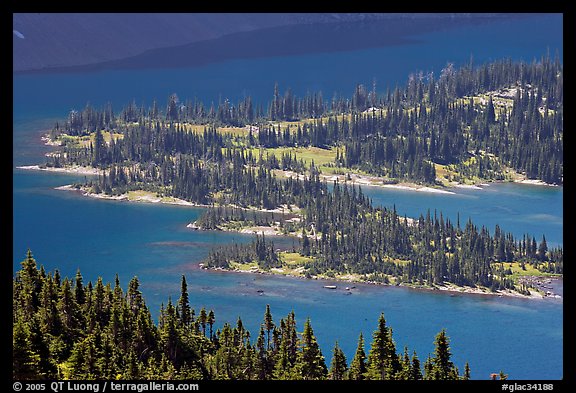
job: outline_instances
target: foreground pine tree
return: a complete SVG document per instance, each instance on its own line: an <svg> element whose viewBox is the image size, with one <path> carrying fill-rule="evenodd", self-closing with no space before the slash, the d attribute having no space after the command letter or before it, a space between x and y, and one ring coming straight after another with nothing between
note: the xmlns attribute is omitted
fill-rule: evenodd
<svg viewBox="0 0 576 393"><path fill-rule="evenodd" d="M335 380L341 380L346 379L347 375L347 369L346 358L344 353L340 347L338 346L338 342L336 342L333 351L332 361L331 363L329 375L330 379Z"/></svg>
<svg viewBox="0 0 576 393"><path fill-rule="evenodd" d="M364 341L362 333L360 333L359 337L356 351L354 356L350 365L348 377L352 380L361 380L365 379L366 367L366 357L364 347Z"/></svg>

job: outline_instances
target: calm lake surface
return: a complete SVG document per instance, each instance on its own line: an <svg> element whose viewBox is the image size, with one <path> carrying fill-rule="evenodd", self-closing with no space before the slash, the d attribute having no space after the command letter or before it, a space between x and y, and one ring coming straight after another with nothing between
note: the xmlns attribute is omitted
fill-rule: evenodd
<svg viewBox="0 0 576 393"><path fill-rule="evenodd" d="M110 100L117 111L130 100L149 105L155 98L162 104L175 91L182 99L196 97L208 102L228 97L234 102L248 93L263 103L271 97L275 80L282 90L290 86L298 96L321 89L326 100L334 94L350 95L357 82L369 85L376 79L379 92L405 82L409 73L421 70L438 72L448 63L465 64L473 54L475 64L504 57L530 61L549 52L562 54L562 16L543 15L418 35L410 44L326 53L227 60L198 67L18 75L14 75L13 150L13 271L18 270L28 248L48 271L58 267L63 275L72 276L81 268L85 283L100 276L111 282L117 273L124 287L134 275L139 277L146 300L154 315L169 298L178 299L181 274L186 274L191 302L198 312L202 305L215 310L217 324L235 323L239 315L255 338L268 303L277 322L294 309L300 329L309 316L328 364L336 339L350 361L353 356L360 331L364 334L368 347L381 311L394 332L397 349L416 350L422 362L433 349L434 336L444 327L450 336L454 362L462 370L468 360L474 379L485 379L493 372L505 371L514 379L561 379L563 375L563 302L556 300L539 301L479 296L455 296L396 287L357 285L351 296L344 296L344 291L322 289L327 282L257 275L202 271L197 265L214 245L250 240L249 236L231 233L193 231L185 227L203 212L200 208L96 200L53 188L84 177L19 170L15 166L41 163L49 148L41 144L39 136L72 108L80 109L88 102L98 107ZM378 205L395 206L400 214L415 217L435 209L455 222L458 213L462 224L469 218L493 232L495 224L517 237L529 232L539 241L544 233L550 245L563 245L563 188L513 184L491 184L480 189L454 189L454 194L437 194L370 187L362 189ZM292 240L274 240L290 246Z"/></svg>

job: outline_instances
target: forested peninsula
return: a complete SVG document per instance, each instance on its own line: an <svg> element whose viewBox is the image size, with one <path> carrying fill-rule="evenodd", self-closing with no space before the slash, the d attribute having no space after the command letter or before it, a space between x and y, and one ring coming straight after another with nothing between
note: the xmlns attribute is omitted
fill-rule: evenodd
<svg viewBox="0 0 576 393"><path fill-rule="evenodd" d="M537 290L526 276L555 276L563 274L563 248L549 248L544 235L525 234L519 240L496 225L493 231L476 225L470 220L453 222L436 211L425 211L418 217L399 217L394 206L375 209L357 184L421 187L445 192L452 185L524 179L563 185L563 68L560 61L547 56L531 63L502 60L475 66L471 63L458 69L449 64L439 75L411 74L405 86L380 94L359 84L348 98L336 95L327 101L319 91L297 98L289 88L281 94L278 84L274 87L271 101L264 105L248 96L234 105L228 99L208 106L196 99L183 101L171 94L163 111L156 101L149 108L130 103L118 115L109 104L99 110L88 105L81 111L71 111L66 121L55 125L48 137L61 148L49 155L46 169L94 168L99 175L73 187L89 194L114 198L145 197L208 206L206 213L191 226L195 228L241 230L292 235L299 239L291 250L277 250L268 236L258 236L251 244L236 244L214 250L204 263L207 267L287 273L311 277L323 277L433 288L480 288L488 293L533 295Z"/></svg>
<svg viewBox="0 0 576 393"><path fill-rule="evenodd" d="M279 320L273 320L271 308L266 306L258 335L252 335L244 326L240 316L233 325L228 321L218 322L214 311L202 307L198 312L192 307L185 276L182 276L180 297L174 303L170 297L161 307L156 325L141 292L138 277L131 278L127 289L123 289L117 275L114 284L106 283L100 278L94 283L85 283L79 270L74 278L61 277L59 271L46 272L43 266L39 267L29 249L20 269L13 277L13 358L12 376L14 380L72 379L83 380L346 380L470 380L470 367L466 362L461 372L453 362L449 337L443 328L434 339L434 350L422 363L416 352L406 347L400 352L396 347L392 330L382 313L377 320L369 349L365 347L364 335L360 333L355 354L350 362L335 341L330 363L320 349L309 318L303 323L303 331L299 330L294 311ZM501 379L507 376L501 371Z"/></svg>

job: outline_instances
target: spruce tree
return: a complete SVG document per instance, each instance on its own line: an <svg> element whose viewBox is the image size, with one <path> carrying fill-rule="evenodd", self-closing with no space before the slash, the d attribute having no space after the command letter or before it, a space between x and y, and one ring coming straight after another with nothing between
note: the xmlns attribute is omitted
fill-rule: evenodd
<svg viewBox="0 0 576 393"><path fill-rule="evenodd" d="M293 365L290 361L289 348L289 338L283 334L277 356L274 372L274 378L281 380L290 380L297 379L301 376L294 370Z"/></svg>
<svg viewBox="0 0 576 393"><path fill-rule="evenodd" d="M383 312L379 317L377 330L373 334L373 339L368 357L367 368L367 375L369 379L383 380L388 379L394 379L396 374L400 369L398 358L392 338L392 332L386 325Z"/></svg>
<svg viewBox="0 0 576 393"><path fill-rule="evenodd" d="M464 380L470 380L471 376L469 364L467 361L465 364L464 374L462 378Z"/></svg>
<svg viewBox="0 0 576 393"><path fill-rule="evenodd" d="M495 109L493 103L492 95L490 93L488 100L485 111L485 119L487 124L491 124L494 123L496 119L495 114Z"/></svg>
<svg viewBox="0 0 576 393"><path fill-rule="evenodd" d="M38 355L38 362L37 366L38 372L38 377L42 379L47 378L45 379L55 378L57 373L56 364L52 358L49 346L50 336L42 334L40 323L37 316L34 316L30 322L30 333L29 337L30 347L33 352Z"/></svg>
<svg viewBox="0 0 576 393"><path fill-rule="evenodd" d="M261 325L258 337L256 343L256 358L255 367L257 375L259 380L266 380L270 379L271 373L270 361L266 347L265 340L265 335L263 326Z"/></svg>
<svg viewBox="0 0 576 393"><path fill-rule="evenodd" d="M304 326L304 330L302 334L301 343L301 350L298 365L302 378L308 380L324 379L327 373L327 369L324 358L314 335L310 320L311 319L307 319Z"/></svg>
<svg viewBox="0 0 576 393"><path fill-rule="evenodd" d="M12 370L14 380L32 380L39 379L39 356L31 348L29 337L29 330L23 322L17 321L13 326Z"/></svg>
<svg viewBox="0 0 576 393"><path fill-rule="evenodd" d="M340 347L338 346L338 342L336 341L333 351L332 361L331 362L329 374L329 378L333 380L341 380L346 379L347 367L346 358L344 353Z"/></svg>
<svg viewBox="0 0 576 393"><path fill-rule="evenodd" d="M209 326L209 339L212 340L213 336L213 326L215 322L215 315L213 310L210 310L208 314L207 321L207 322Z"/></svg>
<svg viewBox="0 0 576 393"><path fill-rule="evenodd" d="M426 359L425 363L424 364L424 372L423 379L426 380L437 380L436 375L434 371L434 364L432 358L429 353Z"/></svg>
<svg viewBox="0 0 576 393"><path fill-rule="evenodd" d="M271 313L269 304L267 304L265 313L264 318L264 328L266 329L267 335L267 350L270 350L270 340L271 332L274 328L275 327Z"/></svg>
<svg viewBox="0 0 576 393"><path fill-rule="evenodd" d="M437 380L451 380L458 379L458 375L454 365L450 359L452 354L451 353L449 345L449 339L444 328L437 335L435 339L435 348L434 357L432 358L434 379Z"/></svg>
<svg viewBox="0 0 576 393"><path fill-rule="evenodd" d="M365 375L367 370L366 367L366 356L364 346L364 341L362 333L360 333L359 337L356 351L349 368L348 379L353 380L363 380L367 377Z"/></svg>
<svg viewBox="0 0 576 393"><path fill-rule="evenodd" d="M184 275L182 275L181 280L181 292L177 307L177 312L179 316L181 324L188 328L192 321L191 306L190 308L189 298L186 279Z"/></svg>
<svg viewBox="0 0 576 393"><path fill-rule="evenodd" d="M206 327L208 319L208 316L205 307L202 307L199 314L199 321L202 328L202 332L203 336L206 336Z"/></svg>
<svg viewBox="0 0 576 393"><path fill-rule="evenodd" d="M38 305L41 286L41 283L36 262L29 248L27 251L26 257L21 263L22 269L16 273L17 280L21 282L22 288L20 292L21 298L23 302L22 306L27 314L32 315L35 311Z"/></svg>
<svg viewBox="0 0 576 393"><path fill-rule="evenodd" d="M414 350L413 355L411 361L412 365L411 366L411 371L410 380L422 380L423 378L422 372L421 369L420 362L416 353Z"/></svg>
<svg viewBox="0 0 576 393"><path fill-rule="evenodd" d="M547 258L546 254L548 250L548 248L545 236L543 234L542 239L538 247L538 256L541 261L545 261Z"/></svg>

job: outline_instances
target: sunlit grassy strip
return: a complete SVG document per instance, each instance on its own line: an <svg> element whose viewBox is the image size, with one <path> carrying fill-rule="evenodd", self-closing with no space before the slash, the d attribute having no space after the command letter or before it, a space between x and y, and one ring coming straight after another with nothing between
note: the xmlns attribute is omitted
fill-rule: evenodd
<svg viewBox="0 0 576 393"><path fill-rule="evenodd" d="M456 176L458 176L458 173L452 170L447 166L442 164L434 163L434 165L436 173L436 178L441 180L446 185L448 181Z"/></svg>
<svg viewBox="0 0 576 393"><path fill-rule="evenodd" d="M296 132L299 125L301 128L305 123L311 124L320 121L324 123L328 122L329 119L335 117L340 123L345 117L349 122L351 118L351 114L339 114L337 115L333 115L325 116L318 118L308 118L295 121L270 121L265 124L268 126L273 126L276 128L280 127L282 131L286 129L287 126L290 130L290 132Z"/></svg>
<svg viewBox="0 0 576 393"><path fill-rule="evenodd" d="M285 251L278 254L283 265L278 268L272 268L266 271L273 274L287 275L299 277L312 277L337 280L345 282L383 282L392 285L398 285L400 279L388 274L381 273L365 274L336 272L331 270L314 276L309 275L305 267L308 263L313 262L315 258L308 256L303 256L296 252L291 252ZM505 269L511 268L513 274L509 277L513 279L517 279L524 276L559 276L551 273L544 273L527 264L524 271L518 262L502 264ZM252 261L247 263L241 263L234 261L229 261L230 269L243 272L263 272L256 261ZM425 283L421 284L405 282L403 285L419 288L434 288L435 285L430 286ZM392 258L388 258L389 261L401 266L407 265L411 261ZM454 290L464 290L465 287L456 285L452 283L445 283L452 286Z"/></svg>
<svg viewBox="0 0 576 393"><path fill-rule="evenodd" d="M512 109L514 101L512 98L506 98L497 96L497 93L492 92L485 93L473 96L467 96L460 98L456 99L457 104L468 104L471 97L475 106L480 106L483 108L485 108L488 102L490 96L492 96L492 101L494 106L495 112L496 120L498 120L501 110L505 111L505 112Z"/></svg>
<svg viewBox="0 0 576 393"><path fill-rule="evenodd" d="M510 269L512 272L511 278L518 278L524 276L559 276L558 274L543 272L533 266L529 264L525 264L523 270L520 262L503 262L501 264L505 270ZM495 267L501 263L494 263Z"/></svg>
<svg viewBox="0 0 576 393"><path fill-rule="evenodd" d="M218 133L225 134L229 134L233 136L240 136L245 137L249 135L249 131L248 127L217 127L216 130ZM181 127L186 131L195 133L196 134L203 134L204 130L212 126L209 124L202 124L180 123L175 123L175 125L179 125Z"/></svg>
<svg viewBox="0 0 576 393"><path fill-rule="evenodd" d="M264 158L268 155L275 155L280 162L283 154L290 152L294 158L294 155L298 161L302 159L308 167L311 163L313 159L315 166L321 166L329 163L333 163L336 157L336 152L337 148L324 149L316 147L289 147L267 148L262 148L254 147L256 148L250 148L254 157L259 157L261 151ZM342 153L342 148L339 149Z"/></svg>
<svg viewBox="0 0 576 393"><path fill-rule="evenodd" d="M130 201L143 201L158 202L171 203L178 201L178 199L173 197L167 196L161 196L158 192L154 192L142 190L132 190L127 192L127 199Z"/></svg>
<svg viewBox="0 0 576 393"><path fill-rule="evenodd" d="M281 252L280 255L282 262L286 265L293 268L296 267L303 267L307 263L313 261L313 258L309 256L303 256L299 253L295 252Z"/></svg>
<svg viewBox="0 0 576 393"><path fill-rule="evenodd" d="M254 271L258 269L258 265L256 261L252 261L248 263L241 263L234 261L229 261L229 263L230 269L234 270L247 272Z"/></svg>
<svg viewBox="0 0 576 393"><path fill-rule="evenodd" d="M287 262L283 260L282 267L278 268L272 268L267 271L275 274L285 275L298 276L304 277L304 266L305 262L299 263L295 263ZM242 272L258 272L262 270L256 261L252 261L247 263L241 263L234 261L229 261L229 269ZM294 254L298 256L300 255L296 253L281 253L281 258L284 259L285 254ZM311 258L307 257L302 258L309 258L311 261Z"/></svg>
<svg viewBox="0 0 576 393"><path fill-rule="evenodd" d="M90 143L94 144L95 138L95 131L89 134L91 135L77 136L72 136L65 134L61 134L57 139L70 148L75 146L80 147L84 147L88 148L90 145ZM108 145L113 137L116 141L118 139L123 139L124 135L120 133L111 132L107 131L100 131L105 141Z"/></svg>

